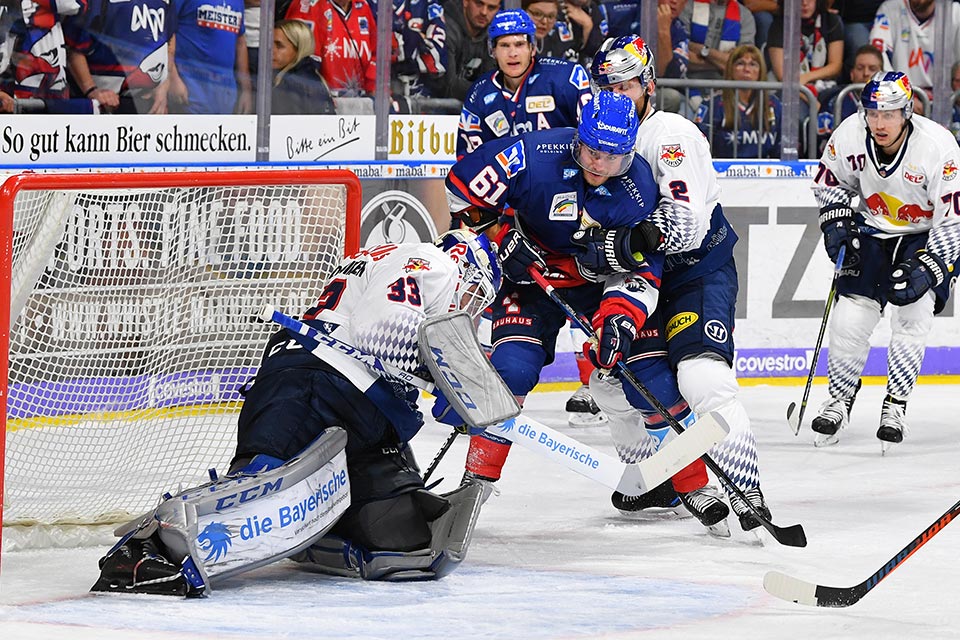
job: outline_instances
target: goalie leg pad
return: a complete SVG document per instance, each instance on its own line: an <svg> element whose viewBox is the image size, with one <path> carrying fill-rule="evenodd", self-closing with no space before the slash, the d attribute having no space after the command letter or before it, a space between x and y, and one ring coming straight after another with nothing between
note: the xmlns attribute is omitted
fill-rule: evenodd
<svg viewBox="0 0 960 640"><path fill-rule="evenodd" d="M150 586L139 577L145 569L156 568L153 556L158 555L171 563L187 583L189 593L200 593L212 583L270 563L301 551L326 533L350 504L350 486L346 465L346 432L333 426L296 457L276 468L261 472L228 476L199 487L189 489L167 499L152 513L119 529L127 534L102 561L103 573L109 584L118 581L116 573L131 569L130 585ZM154 593L159 591L133 588L129 591Z"/></svg>
<svg viewBox="0 0 960 640"><path fill-rule="evenodd" d="M430 538L428 547L412 551L378 550L372 551L353 541L334 535L326 536L294 558L321 572L340 576L385 581L420 581L440 578L456 569L465 557L481 506L492 490L492 486L484 482L468 482L452 492L439 496L423 490L401 497L411 497L426 517L434 516L429 523Z"/></svg>

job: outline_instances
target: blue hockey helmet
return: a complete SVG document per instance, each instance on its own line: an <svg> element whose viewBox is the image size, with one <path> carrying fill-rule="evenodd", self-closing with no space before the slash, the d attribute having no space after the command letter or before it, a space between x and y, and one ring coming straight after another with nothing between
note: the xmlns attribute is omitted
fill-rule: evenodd
<svg viewBox="0 0 960 640"><path fill-rule="evenodd" d="M573 157L581 167L594 174L606 176L618 176L626 173L632 163L639 124L639 120L633 101L627 96L608 91L600 91L582 109L580 121L573 143Z"/></svg>
<svg viewBox="0 0 960 640"><path fill-rule="evenodd" d="M600 88L613 85L637 77L644 87L657 80L653 54L642 38L636 35L628 35L617 38L608 38L601 46L591 64L591 74L593 82Z"/></svg>
<svg viewBox="0 0 960 640"><path fill-rule="evenodd" d="M460 281L457 287L452 304L452 309L465 311L475 319L492 302L501 283L501 270L498 258L496 245L484 235L475 233L467 229L459 229L449 231L441 235L433 243L442 250L458 265L460 272Z"/></svg>
<svg viewBox="0 0 960 640"><path fill-rule="evenodd" d="M877 110L881 111L902 110L905 119L910 119L913 113L914 104L913 97L913 90L907 75L901 72L885 72L881 71L874 75L870 81L866 83L861 93L860 105L863 110Z"/></svg>
<svg viewBox="0 0 960 640"><path fill-rule="evenodd" d="M531 44L535 44L535 36L536 26L526 11L518 9L500 10L493 18L488 28L488 42L491 52L498 38L507 35L524 35Z"/></svg>

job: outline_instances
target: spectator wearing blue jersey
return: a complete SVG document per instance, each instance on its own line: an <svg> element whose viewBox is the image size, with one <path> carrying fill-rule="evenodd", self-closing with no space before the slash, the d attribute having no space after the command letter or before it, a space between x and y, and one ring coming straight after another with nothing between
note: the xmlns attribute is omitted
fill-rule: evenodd
<svg viewBox="0 0 960 640"><path fill-rule="evenodd" d="M67 19L64 23L64 35L68 50L68 66L75 86L81 95L98 101L102 111L128 114L141 113L167 113L168 57L168 43L173 34L173 21L168 11L168 0L131 0L127 2L115 2L108 0L90 0L87 13Z"/></svg>
<svg viewBox="0 0 960 640"><path fill-rule="evenodd" d="M590 0L522 0L521 6L534 20L537 27L536 42L538 55L564 59L588 65L593 52L603 41L607 33L607 26L600 6Z"/></svg>
<svg viewBox="0 0 960 640"><path fill-rule="evenodd" d="M253 113L253 97L243 19L244 0L172 0L172 14L175 18L175 35L170 42L170 84L168 94L168 108L172 113L212 114Z"/></svg>
<svg viewBox="0 0 960 640"><path fill-rule="evenodd" d="M761 90L732 88L723 90L708 102L701 104L694 120L710 141L713 154L715 158L780 158L780 137L781 103L774 93ZM754 45L743 45L734 49L728 57L724 79L745 82L755 82L766 75L766 67L761 52Z"/></svg>
<svg viewBox="0 0 960 640"><path fill-rule="evenodd" d="M607 21L608 37L615 38L641 32L641 6L639 0L602 0L601 7Z"/></svg>
<svg viewBox="0 0 960 640"><path fill-rule="evenodd" d="M473 84L464 102L459 125L456 151L458 160L487 141L532 131L577 125L581 108L591 97L589 75L578 63L536 55L534 42L536 27L527 12L515 9L502 11L495 15L489 27L489 46L497 65L497 70L485 74Z"/></svg>

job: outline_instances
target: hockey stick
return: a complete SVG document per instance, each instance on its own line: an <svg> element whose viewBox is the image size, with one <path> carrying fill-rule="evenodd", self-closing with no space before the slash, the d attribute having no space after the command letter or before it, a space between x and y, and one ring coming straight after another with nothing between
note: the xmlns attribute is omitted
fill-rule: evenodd
<svg viewBox="0 0 960 640"><path fill-rule="evenodd" d="M831 286L826 303L818 336L804 390L798 413L794 419L794 413L797 408L797 403L790 403L787 409L787 423L793 429L795 436L799 435L800 427L807 404L827 324L837 291L838 280L845 256L845 246L841 246L837 257Z"/></svg>
<svg viewBox="0 0 960 640"><path fill-rule="evenodd" d="M721 417L709 415L701 418L683 434L669 442L652 456L640 463L628 464L523 416L512 418L500 425L487 427L487 431L532 450L609 488L619 491L627 496L638 496L657 486L695 460L706 451L724 438L729 431L729 427ZM259 315L263 320L275 322L297 334L300 344L318 358L324 358L324 350L313 336L329 338L329 344L339 352L348 354L376 369L392 374L393 367L368 354L318 331L268 305L264 305ZM421 384L417 387L432 393L435 387L432 383L416 378Z"/></svg>
<svg viewBox="0 0 960 640"><path fill-rule="evenodd" d="M760 511L733 482L714 460L706 452L701 457L705 464L725 486L728 493L736 496L746 504L761 524L777 541L786 546L806 547L806 538L802 526L798 524L787 527L780 527L774 524L767 518ZM622 360L618 360L615 366L617 370L630 385L659 413L675 432L682 435L686 430L671 413L629 369ZM543 290L591 339L596 340L597 336L588 320L558 295L555 289L532 264L528 272L534 280ZM714 412L710 412L715 418L720 419Z"/></svg>
<svg viewBox="0 0 960 640"><path fill-rule="evenodd" d="M426 483L436 469L440 462L452 445L460 433L457 429L454 429L445 441L427 468L423 475L423 482Z"/></svg>
<svg viewBox="0 0 960 640"><path fill-rule="evenodd" d="M867 579L851 587L833 587L813 584L776 571L770 571L764 576L763 587L770 594L787 601L805 605L836 608L850 606L857 602L910 557L955 518L960 514L960 500Z"/></svg>

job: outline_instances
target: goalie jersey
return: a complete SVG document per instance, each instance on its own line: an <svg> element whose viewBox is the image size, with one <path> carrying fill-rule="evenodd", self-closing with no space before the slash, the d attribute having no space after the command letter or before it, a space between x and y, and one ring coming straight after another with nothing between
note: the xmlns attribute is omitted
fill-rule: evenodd
<svg viewBox="0 0 960 640"><path fill-rule="evenodd" d="M424 319L449 312L459 280L459 268L442 250L428 243L375 246L346 258L331 275L315 306L304 314L303 320L320 331L396 367L412 373L421 373L417 333L420 324ZM374 370L355 358L332 348L323 347L322 360L296 345L285 330L280 330L268 343L258 377L280 368L325 368L337 371L368 397L393 424L402 441L409 440L422 425L421 415L415 410L417 391L396 379Z"/></svg>
<svg viewBox="0 0 960 640"><path fill-rule="evenodd" d="M960 246L960 150L950 132L938 124L916 114L909 120L907 137L897 155L887 164L881 164L876 152L876 148L858 114L845 119L831 137L823 154L813 185L820 207L838 203L851 205L855 195L860 197L859 206L854 207L860 214L862 231L884 238L930 231L926 248L941 256L948 264L956 261Z"/></svg>

